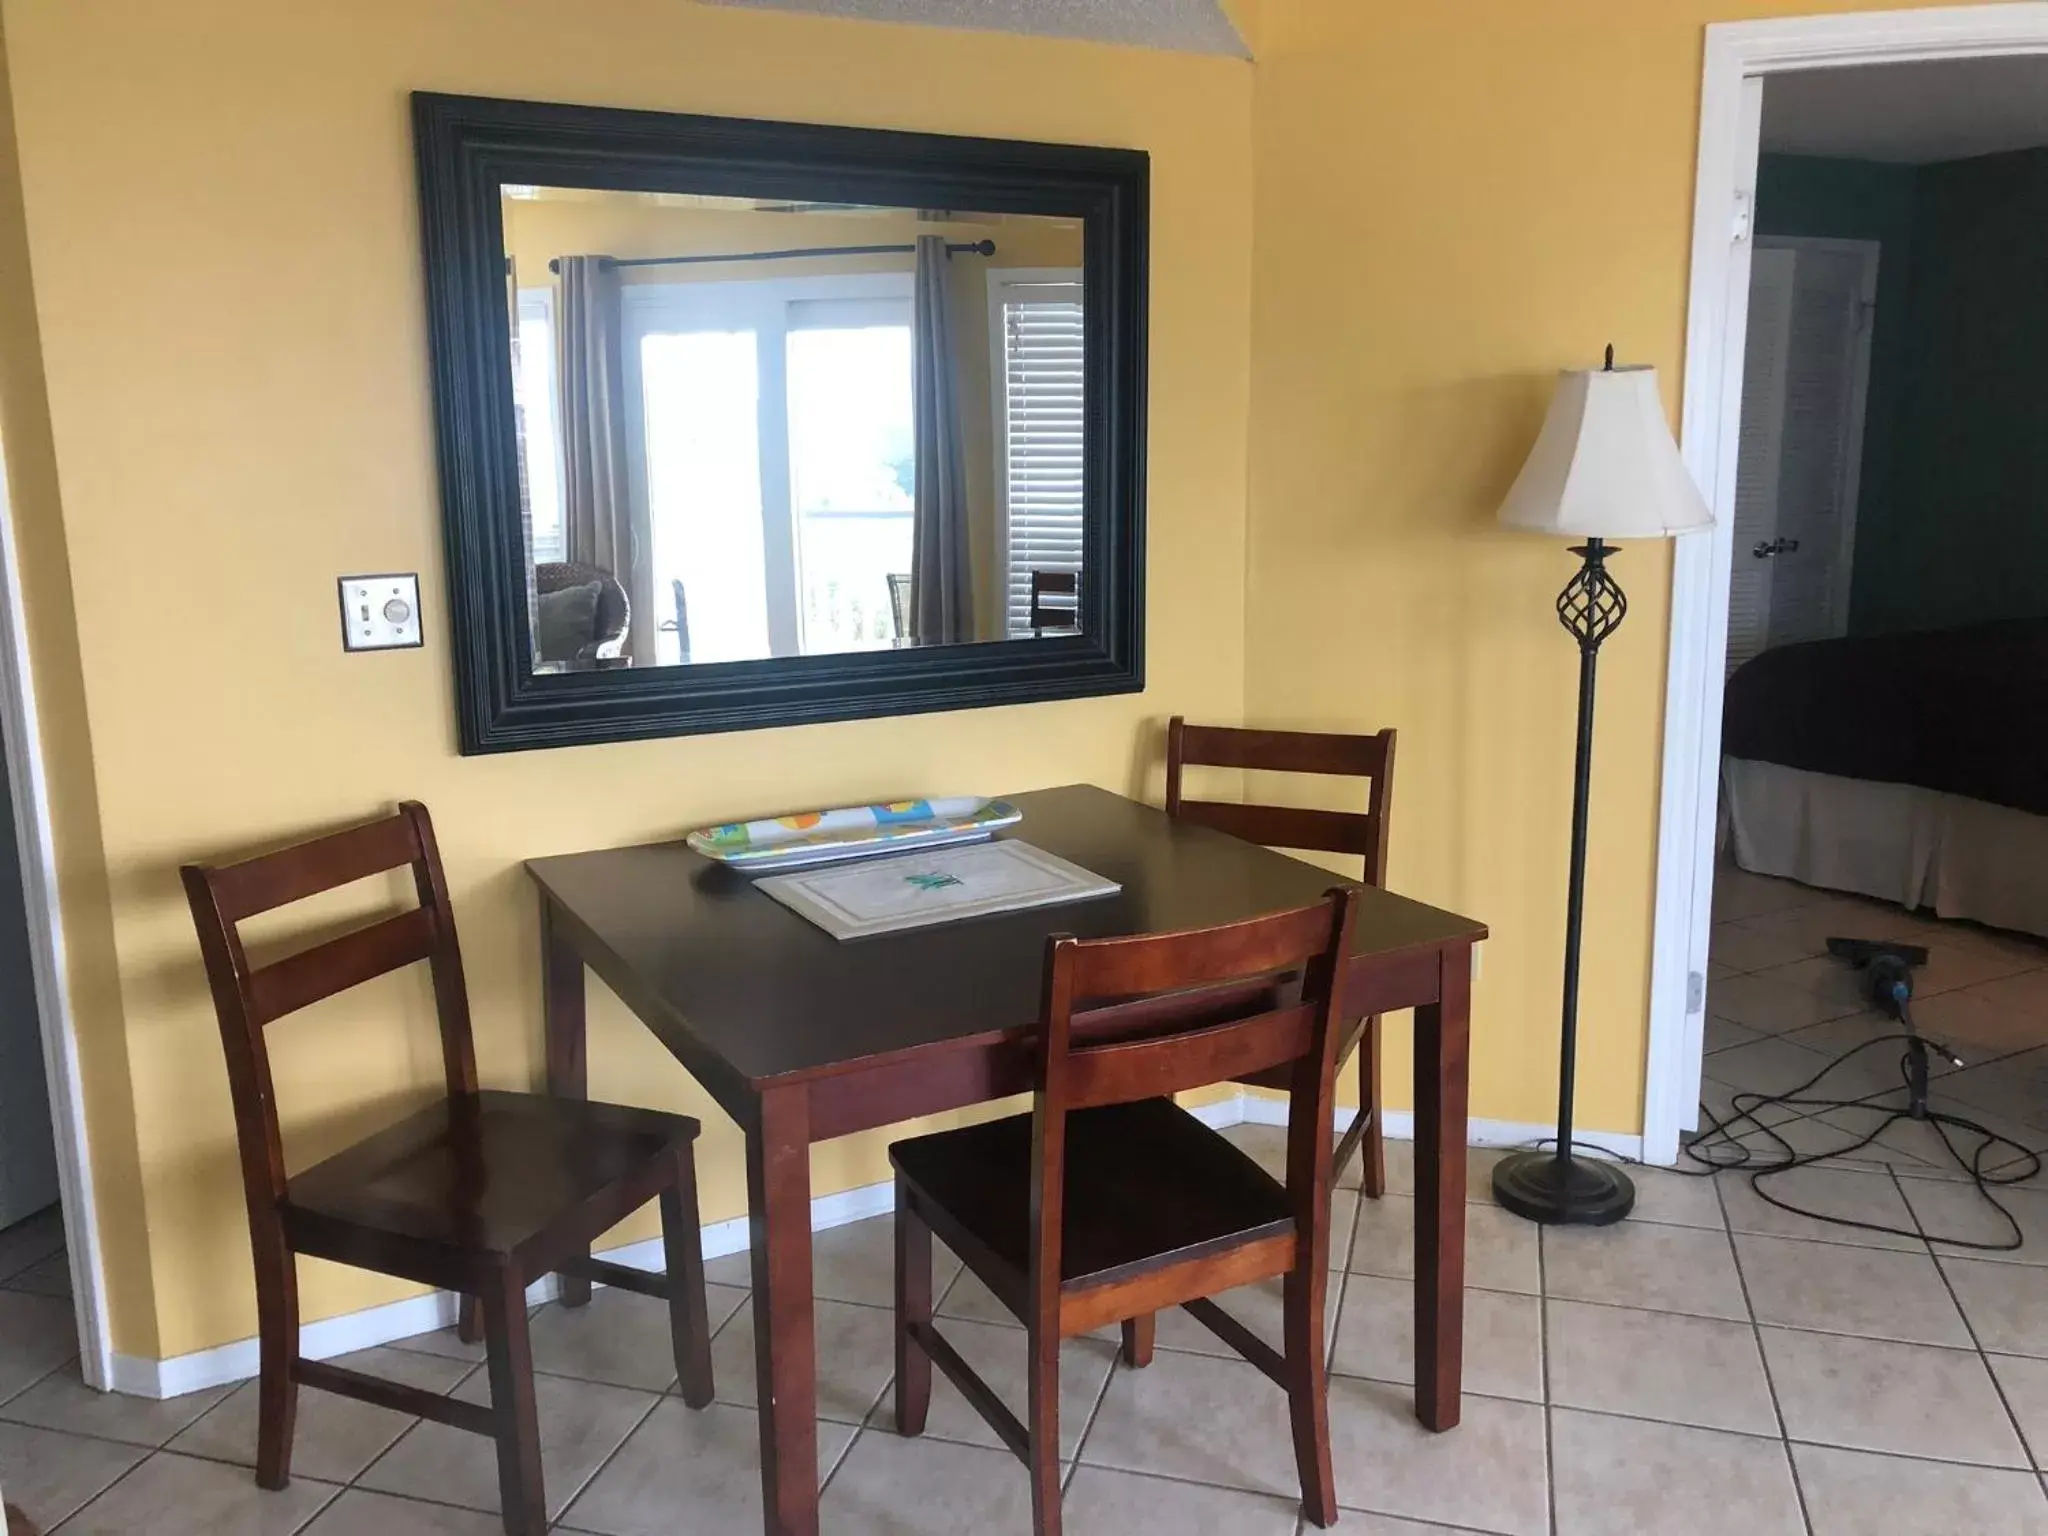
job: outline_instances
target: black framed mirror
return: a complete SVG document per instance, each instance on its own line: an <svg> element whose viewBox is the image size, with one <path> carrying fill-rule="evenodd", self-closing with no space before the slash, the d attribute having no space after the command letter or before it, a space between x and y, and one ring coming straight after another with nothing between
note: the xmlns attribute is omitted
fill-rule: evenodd
<svg viewBox="0 0 2048 1536"><path fill-rule="evenodd" d="M478 753L1139 691L1142 687L1148 161L1143 152L422 94L413 98L461 750Z"/></svg>

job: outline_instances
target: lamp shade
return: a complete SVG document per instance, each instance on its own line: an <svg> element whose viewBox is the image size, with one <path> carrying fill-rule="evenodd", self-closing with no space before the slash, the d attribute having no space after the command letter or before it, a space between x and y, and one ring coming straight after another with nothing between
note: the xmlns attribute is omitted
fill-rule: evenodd
<svg viewBox="0 0 2048 1536"><path fill-rule="evenodd" d="M1540 435L1499 513L1502 524L1537 532L1618 540L1666 536L1711 526L1712 515L1684 465L1665 419L1654 367L1562 371Z"/></svg>

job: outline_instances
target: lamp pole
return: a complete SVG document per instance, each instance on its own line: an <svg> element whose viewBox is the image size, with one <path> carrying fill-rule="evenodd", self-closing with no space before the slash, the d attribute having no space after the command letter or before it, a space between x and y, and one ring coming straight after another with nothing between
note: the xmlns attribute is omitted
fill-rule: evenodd
<svg viewBox="0 0 2048 1536"><path fill-rule="evenodd" d="M1626 595L1605 566L1613 547L1595 535L1571 551L1581 557L1581 568L1558 596L1556 609L1561 624L1577 643L1580 655L1574 784L1561 1015L1561 1052L1557 1142L1554 1154L1516 1153L1497 1164L1492 1181L1497 1202L1517 1215L1546 1224L1606 1225L1626 1217L1634 1203L1634 1186L1620 1170L1604 1163L1579 1163L1572 1155L1573 1112L1591 762L1598 649L1619 627L1627 611Z"/></svg>

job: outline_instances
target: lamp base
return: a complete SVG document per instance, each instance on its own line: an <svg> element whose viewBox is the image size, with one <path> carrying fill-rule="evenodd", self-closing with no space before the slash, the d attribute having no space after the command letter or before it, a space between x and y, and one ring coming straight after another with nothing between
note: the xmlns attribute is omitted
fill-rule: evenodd
<svg viewBox="0 0 2048 1536"><path fill-rule="evenodd" d="M1492 1175L1493 1194L1498 1205L1525 1219L1548 1225L1608 1225L1625 1218L1633 1208L1636 1193L1633 1184L1615 1164L1594 1160L1560 1160L1553 1151L1527 1151L1501 1159Z"/></svg>

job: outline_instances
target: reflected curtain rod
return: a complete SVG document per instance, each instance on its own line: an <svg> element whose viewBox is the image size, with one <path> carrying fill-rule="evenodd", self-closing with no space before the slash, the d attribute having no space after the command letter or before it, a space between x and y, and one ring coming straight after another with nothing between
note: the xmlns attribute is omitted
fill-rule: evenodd
<svg viewBox="0 0 2048 1536"><path fill-rule="evenodd" d="M619 268L652 266L757 261L851 255L905 254L916 252L915 244L882 244L878 245L788 249L745 253L638 258L602 257L605 262ZM991 257L997 252L994 240L984 239L976 242L947 243L948 254L971 254ZM551 259L547 265L551 272L559 272L558 259Z"/></svg>

